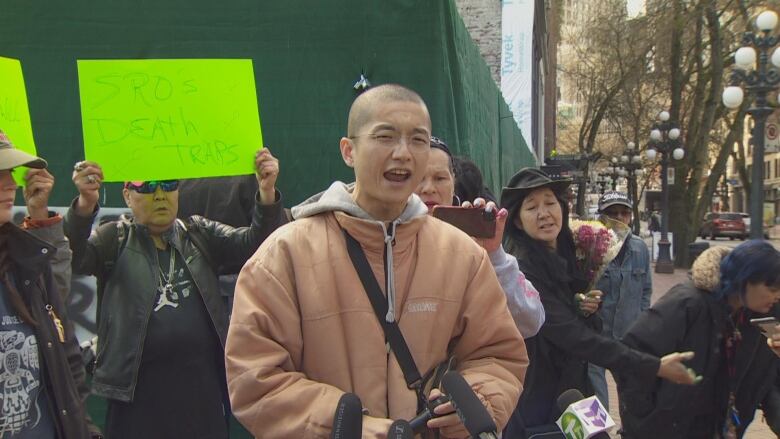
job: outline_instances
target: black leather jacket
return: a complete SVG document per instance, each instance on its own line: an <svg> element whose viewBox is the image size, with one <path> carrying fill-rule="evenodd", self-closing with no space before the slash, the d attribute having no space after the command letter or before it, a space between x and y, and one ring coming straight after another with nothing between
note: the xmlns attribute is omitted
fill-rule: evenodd
<svg viewBox="0 0 780 439"><path fill-rule="evenodd" d="M85 372L79 347L71 324L66 316L65 306L55 285L50 264L57 249L51 245L12 224L9 223L3 226L8 234L9 257L12 261L13 273L16 285L37 325L33 328L37 341L41 367L41 378L48 394L58 438L65 439L81 439L99 436L99 431L91 422L86 413L85 403L89 390L85 382ZM51 305L51 310L60 318L65 330L65 343L60 343L58 332L47 309Z"/></svg>
<svg viewBox="0 0 780 439"><path fill-rule="evenodd" d="M682 439L718 435L725 421L730 385L734 387L741 424L737 431L738 437L742 437L759 406L763 409L770 427L775 431L779 431L780 407L777 403L778 393L777 370L780 360L767 346L766 339L756 328L747 323L739 326L742 338L736 354L736 382L731 383L726 373L723 334L727 326L728 310L724 301L714 299L709 291L698 288L688 281L672 288L647 311L643 313L623 338L623 342L632 347L659 356L675 351L693 351L696 356L685 364L703 377L703 381L696 386L682 386L660 380L649 382L638 382L629 374L616 376L621 405L620 410L625 438L638 439L649 438ZM780 306L775 305L770 315L780 318ZM750 314L748 318L764 316Z"/></svg>
<svg viewBox="0 0 780 439"><path fill-rule="evenodd" d="M94 216L90 218L78 217L72 206L66 217L65 229L73 252L73 272L79 274L91 274L98 277L98 348L92 387L93 393L103 397L128 402L132 401L140 364L147 325L154 305L157 282L157 252L146 227L131 221L113 222L102 225L90 236ZM257 199L251 227L235 228L198 216L191 217L188 222L176 221L165 237L181 254L200 293L223 348L226 339L228 320L226 311L219 292L217 274L237 273L266 237L286 221L278 192L274 205L262 206ZM191 238L192 233L198 233L209 255L203 255ZM121 233L117 234L117 227L124 227ZM123 242L117 243L118 234Z"/></svg>

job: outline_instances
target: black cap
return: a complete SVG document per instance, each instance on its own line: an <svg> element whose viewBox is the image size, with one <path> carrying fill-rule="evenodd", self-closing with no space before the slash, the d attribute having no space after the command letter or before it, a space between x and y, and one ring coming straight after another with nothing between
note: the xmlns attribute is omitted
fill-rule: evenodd
<svg viewBox="0 0 780 439"><path fill-rule="evenodd" d="M607 208L614 205L621 205L629 208L629 209L633 208L631 201L625 193L616 191L609 191L602 195L598 202L598 211L603 212Z"/></svg>
<svg viewBox="0 0 780 439"><path fill-rule="evenodd" d="M520 202L533 190L544 187L548 187L557 195L562 195L571 184L571 180L567 179L552 180L548 174L537 168L529 168L520 169L509 181L507 187L503 188L500 201L501 207L510 208Z"/></svg>

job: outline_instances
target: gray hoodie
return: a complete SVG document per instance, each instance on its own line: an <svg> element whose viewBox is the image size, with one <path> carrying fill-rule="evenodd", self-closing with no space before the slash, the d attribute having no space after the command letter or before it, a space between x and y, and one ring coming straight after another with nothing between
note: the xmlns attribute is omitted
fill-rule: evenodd
<svg viewBox="0 0 780 439"><path fill-rule="evenodd" d="M376 220L356 204L352 196L355 183L348 184L336 181L325 191L313 196L291 209L293 219L300 219L331 211L341 211L354 217L373 222L382 229L384 235L386 267L393 267L393 260L392 243L395 238L395 232L398 225L410 222L414 219L427 214L427 208L417 195L412 194L407 201L406 206L400 216L389 223ZM388 310L385 320L389 323L395 322L395 284L393 270L386 270L385 277L385 290L387 292Z"/></svg>

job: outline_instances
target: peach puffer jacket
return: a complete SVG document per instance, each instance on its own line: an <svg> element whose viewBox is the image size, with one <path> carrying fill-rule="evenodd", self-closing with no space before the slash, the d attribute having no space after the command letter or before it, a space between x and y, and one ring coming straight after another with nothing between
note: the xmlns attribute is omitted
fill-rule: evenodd
<svg viewBox="0 0 780 439"><path fill-rule="evenodd" d="M226 361L230 399L235 416L258 438L328 438L339 398L347 391L357 394L369 416L408 420L414 417L417 407L415 393L407 388L400 366L386 346L383 331L347 253L342 227L360 242L394 313L386 317L397 321L421 374L425 374L450 356L456 356L458 369L486 406L501 431L518 401L528 361L524 342L508 310L506 300L486 252L461 231L425 214L426 208L416 195L412 195L403 214L389 225L373 220L351 200L351 187L339 182L292 210L297 220L279 229L264 242L239 275L226 349ZM389 281L384 274L384 258L393 268Z"/></svg>

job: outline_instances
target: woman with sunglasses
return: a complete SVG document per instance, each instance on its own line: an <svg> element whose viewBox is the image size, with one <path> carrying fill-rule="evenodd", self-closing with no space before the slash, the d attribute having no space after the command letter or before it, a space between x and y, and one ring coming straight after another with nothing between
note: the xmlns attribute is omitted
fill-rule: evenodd
<svg viewBox="0 0 780 439"><path fill-rule="evenodd" d="M217 274L237 273L265 238L286 220L275 184L279 171L278 162L265 147L256 154L255 167L259 188L251 227L234 228L196 215L185 221L175 219L178 208L178 180L125 182L123 196L133 215L131 220L103 224L90 236L93 219L97 215L99 191L103 177L102 169L94 162L77 162L72 178L79 192L66 217L66 230L73 252L73 272L94 275L98 278L98 349L92 386L94 393L109 400L105 436L112 438L227 438L228 430L224 415L229 412L224 369L224 346L227 330L227 314L219 293Z"/></svg>

